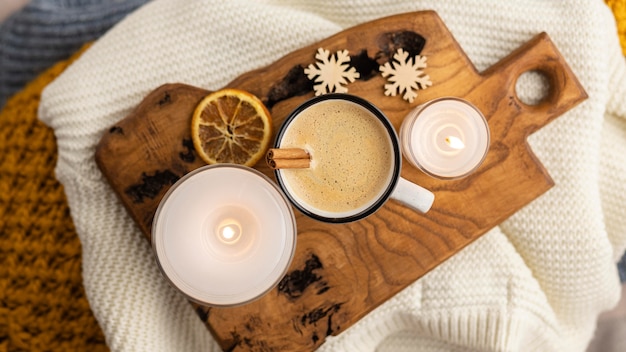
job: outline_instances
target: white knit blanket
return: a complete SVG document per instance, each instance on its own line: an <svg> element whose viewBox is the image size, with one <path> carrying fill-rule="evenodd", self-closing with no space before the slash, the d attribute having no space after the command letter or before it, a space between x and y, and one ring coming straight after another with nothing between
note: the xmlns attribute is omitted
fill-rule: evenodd
<svg viewBox="0 0 626 352"><path fill-rule="evenodd" d="M541 31L547 31L589 94L588 99L530 137L531 147L557 183L552 189L336 337L330 337L320 350L345 351L466 351L470 349L500 351L584 351L594 332L597 315L617 304L620 288L615 263L626 246L626 72L626 64L620 52L613 17L601 0L557 1L503 1L497 0L447 1L355 0L193 1L155 0L130 15L95 43L85 54L44 90L39 113L41 120L54 129L60 151L56 173L64 186L83 251L83 276L87 297L113 351L209 351L217 345L185 299L170 288L157 269L149 245L102 176L94 161L94 149L105 130L127 115L151 91L165 82L180 82L215 90L246 71L265 66L294 50L310 44L356 24L397 13L429 9L436 10L479 71L489 67ZM542 87L540 81L530 80L519 88L519 96L530 96Z"/></svg>

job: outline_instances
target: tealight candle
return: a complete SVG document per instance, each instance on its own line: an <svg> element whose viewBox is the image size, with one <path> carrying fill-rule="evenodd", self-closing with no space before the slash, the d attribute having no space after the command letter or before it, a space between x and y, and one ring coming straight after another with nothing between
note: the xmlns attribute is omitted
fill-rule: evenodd
<svg viewBox="0 0 626 352"><path fill-rule="evenodd" d="M293 256L297 234L294 215L291 207L278 188L268 177L253 169L239 165L218 164L200 168L184 176L166 193L157 210L152 227L152 244L159 267L172 286L196 303L214 306L230 306L242 304L257 299L274 287L284 275Z"/></svg>
<svg viewBox="0 0 626 352"><path fill-rule="evenodd" d="M454 179L463 177L468 175L478 168L485 158L489 147L490 137L488 124L482 113L472 104L460 98L449 97L433 100L416 107L405 117L400 130L400 136L403 155L413 166L434 177L444 179Z"/></svg>

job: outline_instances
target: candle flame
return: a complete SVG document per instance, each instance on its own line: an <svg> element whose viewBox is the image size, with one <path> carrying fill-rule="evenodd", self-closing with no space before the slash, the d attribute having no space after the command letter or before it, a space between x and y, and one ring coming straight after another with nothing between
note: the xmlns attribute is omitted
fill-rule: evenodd
<svg viewBox="0 0 626 352"><path fill-rule="evenodd" d="M221 232L222 237L226 240L228 240L232 239L235 235L235 230L230 226L224 226L226 227L222 228L222 234Z"/></svg>
<svg viewBox="0 0 626 352"><path fill-rule="evenodd" d="M216 235L218 236L221 241L227 244L233 244L237 242L241 236L242 232L241 228L238 222L232 220L224 222L218 226Z"/></svg>
<svg viewBox="0 0 626 352"><path fill-rule="evenodd" d="M462 140L456 137L452 136L447 136L449 137L446 137L445 141L451 148L459 150L465 148L465 145Z"/></svg>

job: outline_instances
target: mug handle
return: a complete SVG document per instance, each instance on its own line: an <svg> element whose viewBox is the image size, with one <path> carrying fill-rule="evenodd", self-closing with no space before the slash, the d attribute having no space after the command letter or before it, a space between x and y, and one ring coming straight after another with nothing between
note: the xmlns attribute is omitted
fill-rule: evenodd
<svg viewBox="0 0 626 352"><path fill-rule="evenodd" d="M394 199L407 206L421 213L425 213L429 211L434 201L435 196L432 192L424 188L401 177L400 176L396 187L390 196L390 198Z"/></svg>

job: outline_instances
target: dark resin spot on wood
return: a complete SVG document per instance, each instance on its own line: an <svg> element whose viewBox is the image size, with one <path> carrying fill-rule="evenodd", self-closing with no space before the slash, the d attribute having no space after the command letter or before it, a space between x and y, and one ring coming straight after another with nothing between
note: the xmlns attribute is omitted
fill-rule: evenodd
<svg viewBox="0 0 626 352"><path fill-rule="evenodd" d="M320 338L319 337L315 331L312 336L312 341L314 345L318 342Z"/></svg>
<svg viewBox="0 0 626 352"><path fill-rule="evenodd" d="M170 94L167 90L164 94L163 98L162 98L158 101L158 105L161 106L171 103L172 99Z"/></svg>
<svg viewBox="0 0 626 352"><path fill-rule="evenodd" d="M390 32L382 34L379 38L378 45L382 52L377 54L376 60L383 59L383 63L392 59L397 50L401 48L409 53L409 56L412 57L421 53L425 45L426 41L424 37L417 33L412 31L400 31L396 32Z"/></svg>
<svg viewBox="0 0 626 352"><path fill-rule="evenodd" d="M180 152L179 155L180 159L185 162L190 163L191 163L195 161L195 148L191 139L183 139L182 144L185 149L185 152Z"/></svg>
<svg viewBox="0 0 626 352"><path fill-rule="evenodd" d="M154 199L161 191L165 187L173 185L180 177L169 170L155 172L153 175L147 175L146 173L142 173L141 179L141 183L132 185L125 189L124 193L132 198L134 203L142 203L145 198Z"/></svg>
<svg viewBox="0 0 626 352"><path fill-rule="evenodd" d="M301 321L302 325L315 324L320 320L339 311L341 309L342 303L337 303L327 307L323 307L317 308L307 313L302 316Z"/></svg>
<svg viewBox="0 0 626 352"><path fill-rule="evenodd" d="M317 291L317 295L320 295L326 292L331 288L327 286L325 286L321 288Z"/></svg>
<svg viewBox="0 0 626 352"><path fill-rule="evenodd" d="M269 110L277 103L295 96L303 95L313 91L313 82L305 75L303 66L297 65L290 69L284 78L271 87L266 100L264 103Z"/></svg>
<svg viewBox="0 0 626 352"><path fill-rule="evenodd" d="M121 127L117 126L114 126L110 128L109 131L110 134L117 134L124 135L124 131Z"/></svg>
<svg viewBox="0 0 626 352"><path fill-rule="evenodd" d="M286 275L280 282L278 285L278 291L286 295L291 298L295 298L300 297L307 288L314 283L319 282L323 279L313 271L323 268L322 264L318 257L312 253L305 263L305 267L301 270L294 270Z"/></svg>
<svg viewBox="0 0 626 352"><path fill-rule="evenodd" d="M197 306L195 310L196 312L196 313L202 322L206 322L208 320L209 314L209 308L200 306Z"/></svg>
<svg viewBox="0 0 626 352"><path fill-rule="evenodd" d="M240 334L235 331L231 331L231 345L225 348L224 349L225 352L231 352L241 345L242 341Z"/></svg>
<svg viewBox="0 0 626 352"><path fill-rule="evenodd" d="M374 58L370 58L367 54L367 50L363 49L357 55L351 56L350 61L350 65L355 68L359 75L358 79L366 81L378 74L380 65Z"/></svg>

